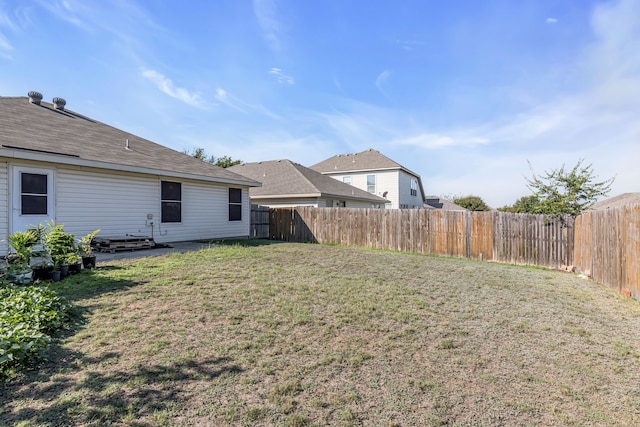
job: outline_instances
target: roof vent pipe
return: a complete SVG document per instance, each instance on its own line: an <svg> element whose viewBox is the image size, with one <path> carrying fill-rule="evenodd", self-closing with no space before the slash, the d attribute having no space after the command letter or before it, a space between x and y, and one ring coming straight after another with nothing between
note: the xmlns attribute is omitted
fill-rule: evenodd
<svg viewBox="0 0 640 427"><path fill-rule="evenodd" d="M28 91L29 102L33 104L40 105L43 95L40 93L36 91L30 91L29 93Z"/></svg>
<svg viewBox="0 0 640 427"><path fill-rule="evenodd" d="M52 101L54 105L54 109L64 111L64 108L66 104L66 102L63 98L55 97Z"/></svg>

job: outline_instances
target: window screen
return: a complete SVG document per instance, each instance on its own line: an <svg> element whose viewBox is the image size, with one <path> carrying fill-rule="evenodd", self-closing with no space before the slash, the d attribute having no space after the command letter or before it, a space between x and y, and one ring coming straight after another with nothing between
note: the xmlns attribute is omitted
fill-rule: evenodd
<svg viewBox="0 0 640 427"><path fill-rule="evenodd" d="M242 190L239 188L229 188L229 221L238 221L242 220Z"/></svg>
<svg viewBox="0 0 640 427"><path fill-rule="evenodd" d="M47 190L48 178L46 174L21 173L21 215L47 215L47 205L48 197Z"/></svg>
<svg viewBox="0 0 640 427"><path fill-rule="evenodd" d="M174 222L181 222L181 183L177 182L161 181L161 220L163 223Z"/></svg>

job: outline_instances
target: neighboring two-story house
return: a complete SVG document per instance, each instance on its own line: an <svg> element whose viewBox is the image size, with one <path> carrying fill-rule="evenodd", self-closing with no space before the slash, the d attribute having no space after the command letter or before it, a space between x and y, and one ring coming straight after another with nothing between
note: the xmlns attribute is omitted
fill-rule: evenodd
<svg viewBox="0 0 640 427"><path fill-rule="evenodd" d="M271 207L289 207L300 206L323 207L372 208L384 208L386 204L385 199L335 180L318 172L288 160L267 161L251 163L244 163L230 167L228 170L262 183L262 187L251 187L250 192L251 203Z"/></svg>
<svg viewBox="0 0 640 427"><path fill-rule="evenodd" d="M420 176L385 156L378 151L373 149L353 154L342 154L331 157L310 167L314 170L335 179L386 199L387 203L386 207L393 209L415 209L424 208L424 193Z"/></svg>

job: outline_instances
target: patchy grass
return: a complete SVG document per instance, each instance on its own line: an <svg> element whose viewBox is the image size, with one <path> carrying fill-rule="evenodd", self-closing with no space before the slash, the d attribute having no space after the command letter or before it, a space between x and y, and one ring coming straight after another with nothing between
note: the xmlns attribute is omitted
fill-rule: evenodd
<svg viewBox="0 0 640 427"><path fill-rule="evenodd" d="M184 254L117 262L59 283L57 289L82 311L84 320L71 334L57 337L49 361L37 371L24 373L0 388L0 425L41 426L56 425L215 426L277 426L596 425L640 425L640 309L637 303L619 297L602 286L566 273L457 259L306 244L274 244L250 246L231 245Z"/></svg>

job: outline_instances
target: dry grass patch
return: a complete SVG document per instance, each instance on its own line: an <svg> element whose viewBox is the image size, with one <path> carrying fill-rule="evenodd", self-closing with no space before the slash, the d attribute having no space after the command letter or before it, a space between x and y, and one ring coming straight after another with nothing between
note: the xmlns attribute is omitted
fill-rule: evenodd
<svg viewBox="0 0 640 427"><path fill-rule="evenodd" d="M640 421L640 311L637 303L622 299L601 286L572 275L538 269L409 254L304 244L276 244L252 247L231 246L178 255L118 262L59 286L84 312L85 322L52 349L52 360L38 371L28 373L3 386L0 424L29 426L50 425L130 425L134 426L247 425L317 426L540 425L638 425Z"/></svg>

